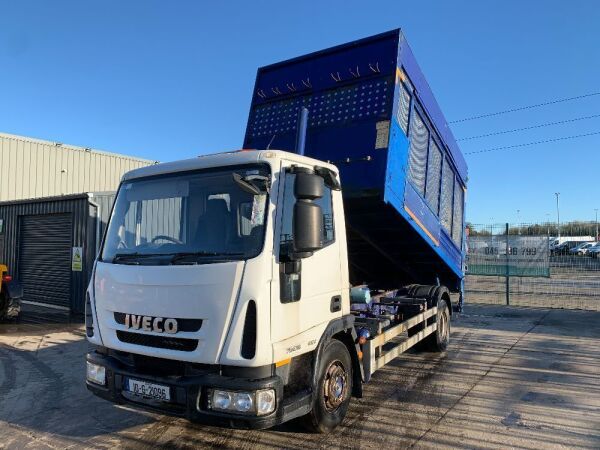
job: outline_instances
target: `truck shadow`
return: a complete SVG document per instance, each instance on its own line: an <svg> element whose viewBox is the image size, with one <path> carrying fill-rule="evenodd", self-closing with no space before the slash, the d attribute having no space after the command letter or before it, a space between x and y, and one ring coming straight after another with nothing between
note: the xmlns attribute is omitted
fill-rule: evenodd
<svg viewBox="0 0 600 450"><path fill-rule="evenodd" d="M311 448L332 446L342 448L406 448L421 444L428 447L474 448L509 445L532 448L557 445L598 447L600 440L597 424L600 419L600 388L597 380L600 369L600 314L511 308L468 307L466 313L455 321L450 350L442 354L410 352L402 355L373 376L373 381L365 386L363 399L353 399L345 423L328 436L309 433L296 421L263 431L235 430L193 423L180 419L119 407L95 397L86 390L84 383L85 355L88 348L81 325L0 324L0 442L10 447L23 447L43 438L54 446L123 446L129 448L165 447L170 448Z"/></svg>

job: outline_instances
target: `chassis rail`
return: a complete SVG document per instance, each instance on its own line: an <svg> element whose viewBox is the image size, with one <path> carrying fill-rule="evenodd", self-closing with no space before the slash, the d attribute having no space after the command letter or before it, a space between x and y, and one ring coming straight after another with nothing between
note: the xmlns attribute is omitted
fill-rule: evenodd
<svg viewBox="0 0 600 450"><path fill-rule="evenodd" d="M437 330L437 323L433 323L427 326L412 336L394 343L391 347L384 350L383 346L390 343L397 336L411 328L422 323L426 324L427 320L437 314L437 307L433 307L421 313L387 329L366 342L363 346L363 357L362 361L364 372L365 382L368 382L374 372L387 364L392 360L418 343Z"/></svg>

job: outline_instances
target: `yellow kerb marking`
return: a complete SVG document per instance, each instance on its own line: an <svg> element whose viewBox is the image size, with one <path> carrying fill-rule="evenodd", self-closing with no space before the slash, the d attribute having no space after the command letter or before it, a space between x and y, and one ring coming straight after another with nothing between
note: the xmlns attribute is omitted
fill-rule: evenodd
<svg viewBox="0 0 600 450"><path fill-rule="evenodd" d="M405 209L410 216L419 226L432 240L436 245L437 246L439 246L439 242L425 227L422 223L410 209L406 206L405 205Z"/></svg>
<svg viewBox="0 0 600 450"><path fill-rule="evenodd" d="M280 367L290 363L291 362L291 358L289 358L276 362L276 367Z"/></svg>

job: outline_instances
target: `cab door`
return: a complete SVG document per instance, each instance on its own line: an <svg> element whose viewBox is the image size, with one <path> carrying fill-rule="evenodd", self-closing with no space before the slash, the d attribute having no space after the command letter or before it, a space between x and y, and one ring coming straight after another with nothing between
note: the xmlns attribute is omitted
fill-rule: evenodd
<svg viewBox="0 0 600 450"><path fill-rule="evenodd" d="M293 240L293 211L296 200L294 194L294 184L296 175L286 170L293 163L283 160L281 173L274 241L275 264L273 265L271 313L272 339L274 343L295 336L320 324L326 323L342 315L342 275L340 259L340 241L336 233L334 209L334 200L341 201L340 193L325 185L324 196L314 202L321 206L323 225L323 247L311 255L296 262L290 262L287 256ZM295 167L300 165L294 161ZM342 231L341 238L346 235Z"/></svg>

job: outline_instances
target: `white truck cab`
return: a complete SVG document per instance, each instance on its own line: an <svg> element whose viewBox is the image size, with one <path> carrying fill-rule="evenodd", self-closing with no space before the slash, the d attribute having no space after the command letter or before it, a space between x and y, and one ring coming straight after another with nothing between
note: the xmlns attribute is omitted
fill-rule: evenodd
<svg viewBox="0 0 600 450"><path fill-rule="evenodd" d="M263 428L306 414L313 428L327 432L343 420L351 394L360 395L361 385L377 367L375 351L367 366L362 362L364 339L360 341L351 308L344 212L337 168L307 157L280 151L268 150L225 153L137 169L125 175L119 188L101 251L96 262L86 305L86 336L97 348L87 356L87 386L95 394L119 403L126 402L195 419L220 422L236 426ZM412 340L436 336L435 322ZM449 330L448 325L437 338L445 349ZM438 311L434 307L420 322L430 319ZM444 305L444 323L448 323L450 309Z"/></svg>
<svg viewBox="0 0 600 450"><path fill-rule="evenodd" d="M104 385L88 381L88 386L101 395L136 400L136 389L159 392L158 383L132 384L127 375L140 378L136 364L156 358L173 361L186 373L187 366L202 375L230 377L233 373L248 379L266 378L255 386L262 389L263 384L283 390L272 376L288 371L292 358L314 351L330 322L349 314L349 291L343 206L335 167L290 153L270 150L226 153L138 169L126 174L119 189L102 249L97 261L88 293L88 339L100 349L88 357L90 365L99 358L106 368ZM319 220L315 230L322 245L310 258L292 261L293 209L296 204L294 189L297 173L314 172L315 165L328 174L329 185L320 176L322 196L304 201L309 206L319 205L317 218L309 211L310 218ZM211 409L213 400L208 391L192 393L192 405L182 404L182 409ZM241 413L270 414L274 403L253 406ZM176 392L164 395L164 400L174 401ZM258 401L251 391L252 403ZM206 386L202 381L194 389Z"/></svg>

